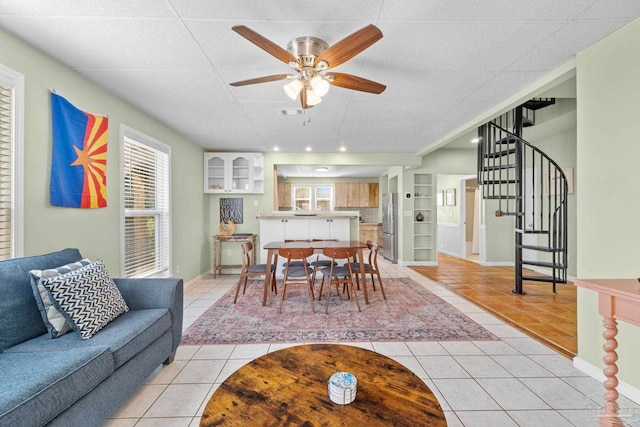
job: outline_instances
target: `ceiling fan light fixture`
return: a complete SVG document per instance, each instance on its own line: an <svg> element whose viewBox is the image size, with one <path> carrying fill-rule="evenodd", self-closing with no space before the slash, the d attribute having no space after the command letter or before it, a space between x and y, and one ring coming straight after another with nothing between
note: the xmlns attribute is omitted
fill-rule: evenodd
<svg viewBox="0 0 640 427"><path fill-rule="evenodd" d="M319 104L322 100L322 98L312 89L306 89L306 94L307 96L306 101L307 105L312 106Z"/></svg>
<svg viewBox="0 0 640 427"><path fill-rule="evenodd" d="M302 89L304 85L303 83L300 79L296 78L289 83L284 86L284 90L287 95L288 96L292 99L295 100Z"/></svg>
<svg viewBox="0 0 640 427"><path fill-rule="evenodd" d="M330 86L329 82L320 75L316 75L311 79L310 84L316 94L321 97L327 94Z"/></svg>

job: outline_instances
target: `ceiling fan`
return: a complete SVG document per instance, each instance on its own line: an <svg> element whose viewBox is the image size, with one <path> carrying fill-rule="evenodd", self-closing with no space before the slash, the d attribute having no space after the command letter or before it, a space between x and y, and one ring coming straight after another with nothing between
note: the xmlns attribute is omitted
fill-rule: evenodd
<svg viewBox="0 0 640 427"><path fill-rule="evenodd" d="M332 85L348 89L371 93L380 94L386 89L385 85L353 75L326 71L342 64L358 54L382 38L383 34L376 26L371 24L346 37L330 47L324 40L314 37L300 37L289 42L286 50L277 45L263 36L243 25L233 26L232 30L281 61L288 64L295 70L296 74L279 74L255 78L231 83L232 86L241 86L283 80L292 80L283 87L288 96L295 100L299 94L302 108L307 109L319 103Z"/></svg>

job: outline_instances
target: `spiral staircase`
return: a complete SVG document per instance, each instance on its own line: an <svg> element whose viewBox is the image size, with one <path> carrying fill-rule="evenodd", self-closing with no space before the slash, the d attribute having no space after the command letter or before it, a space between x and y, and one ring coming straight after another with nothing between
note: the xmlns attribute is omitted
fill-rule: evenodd
<svg viewBox="0 0 640 427"><path fill-rule="evenodd" d="M535 112L556 102L552 97L531 100L481 126L478 130L478 182L482 188L482 195L485 200L495 200L497 205L495 213L497 217L513 216L515 224L515 280L514 293L524 294L523 281L550 282L556 293L556 284L567 282L567 207L568 181L562 169L542 151L522 138L523 128L535 125ZM530 274L533 269L543 271L542 275Z"/></svg>

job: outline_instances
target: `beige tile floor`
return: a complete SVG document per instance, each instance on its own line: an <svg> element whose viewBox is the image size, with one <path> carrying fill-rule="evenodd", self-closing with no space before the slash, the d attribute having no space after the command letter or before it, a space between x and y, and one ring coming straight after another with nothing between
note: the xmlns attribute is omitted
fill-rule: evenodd
<svg viewBox="0 0 640 427"><path fill-rule="evenodd" d="M376 342L344 343L364 347L393 358L415 372L437 395L450 427L569 426L599 426L597 415L602 404L603 389L601 384L573 367L570 360L520 332L472 303L410 269L393 265L382 260L380 264L383 277L410 277L453 305L500 338L498 341L436 342ZM201 413L210 397L221 383L238 368L257 357L293 344L247 344L232 345L180 346L175 360L171 365L159 367L124 405L104 423L104 427L198 427ZM185 286L184 329L237 283L238 275L226 275L195 280ZM640 426L640 406L621 395L618 402L628 416L628 426Z"/></svg>

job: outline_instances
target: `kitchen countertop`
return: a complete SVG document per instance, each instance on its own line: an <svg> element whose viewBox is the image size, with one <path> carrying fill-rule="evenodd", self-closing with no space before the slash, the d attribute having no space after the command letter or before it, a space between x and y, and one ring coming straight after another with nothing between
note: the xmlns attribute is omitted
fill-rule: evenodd
<svg viewBox="0 0 640 427"><path fill-rule="evenodd" d="M338 215L330 214L304 215L296 215L291 214L287 215L268 215L258 216L257 218L261 220L286 219L350 219L357 218L359 215L343 214Z"/></svg>
<svg viewBox="0 0 640 427"><path fill-rule="evenodd" d="M360 222L359 225L364 226L381 226L382 224L381 222L371 223Z"/></svg>

